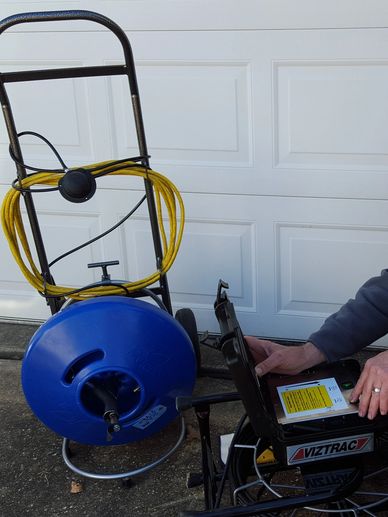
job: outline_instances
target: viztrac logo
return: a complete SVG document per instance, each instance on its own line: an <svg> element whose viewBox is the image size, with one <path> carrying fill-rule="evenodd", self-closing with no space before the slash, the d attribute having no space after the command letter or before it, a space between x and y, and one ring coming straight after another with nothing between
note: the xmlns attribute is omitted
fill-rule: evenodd
<svg viewBox="0 0 388 517"><path fill-rule="evenodd" d="M374 450L374 435L371 433L357 436L348 436L343 438L314 442L287 447L287 463L291 465L299 463L303 463L340 456L369 452Z"/></svg>

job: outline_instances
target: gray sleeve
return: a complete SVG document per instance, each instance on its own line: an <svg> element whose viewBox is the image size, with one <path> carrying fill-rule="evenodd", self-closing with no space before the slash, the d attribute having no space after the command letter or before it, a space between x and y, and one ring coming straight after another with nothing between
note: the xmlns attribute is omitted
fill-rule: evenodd
<svg viewBox="0 0 388 517"><path fill-rule="evenodd" d="M329 317L318 331L312 334L308 340L314 344L326 357L329 362L351 355L377 340L388 332L388 269L384 269L379 277L374 277L367 281L358 291L354 299L350 299L340 310Z"/></svg>

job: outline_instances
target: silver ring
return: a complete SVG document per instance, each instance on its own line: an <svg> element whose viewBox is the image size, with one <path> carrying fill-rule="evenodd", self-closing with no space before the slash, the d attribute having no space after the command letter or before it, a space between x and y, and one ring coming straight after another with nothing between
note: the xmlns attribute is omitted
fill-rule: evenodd
<svg viewBox="0 0 388 517"><path fill-rule="evenodd" d="M375 387L372 389L372 393L379 393L381 392L381 388Z"/></svg>

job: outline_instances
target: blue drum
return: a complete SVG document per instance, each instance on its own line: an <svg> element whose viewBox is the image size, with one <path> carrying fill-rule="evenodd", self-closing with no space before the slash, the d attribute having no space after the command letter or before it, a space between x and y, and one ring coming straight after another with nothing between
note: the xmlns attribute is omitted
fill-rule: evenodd
<svg viewBox="0 0 388 517"><path fill-rule="evenodd" d="M48 427L63 437L85 444L100 445L121 444L141 440L161 430L177 416L175 401L177 396L191 396L196 376L196 363L192 343L185 330L170 314L151 304L141 300L117 296L105 296L75 303L56 314L40 327L31 340L22 365L22 383L26 399L36 416Z"/></svg>

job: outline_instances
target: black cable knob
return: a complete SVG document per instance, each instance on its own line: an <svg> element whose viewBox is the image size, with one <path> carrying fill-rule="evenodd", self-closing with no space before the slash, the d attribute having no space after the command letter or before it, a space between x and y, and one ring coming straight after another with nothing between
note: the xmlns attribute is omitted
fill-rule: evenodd
<svg viewBox="0 0 388 517"><path fill-rule="evenodd" d="M59 181L58 184L59 190L62 196L67 200L71 202L78 203L84 202L90 199L94 194L96 190L96 181L92 174L88 171L83 169L76 169L74 170L68 170Z"/></svg>

